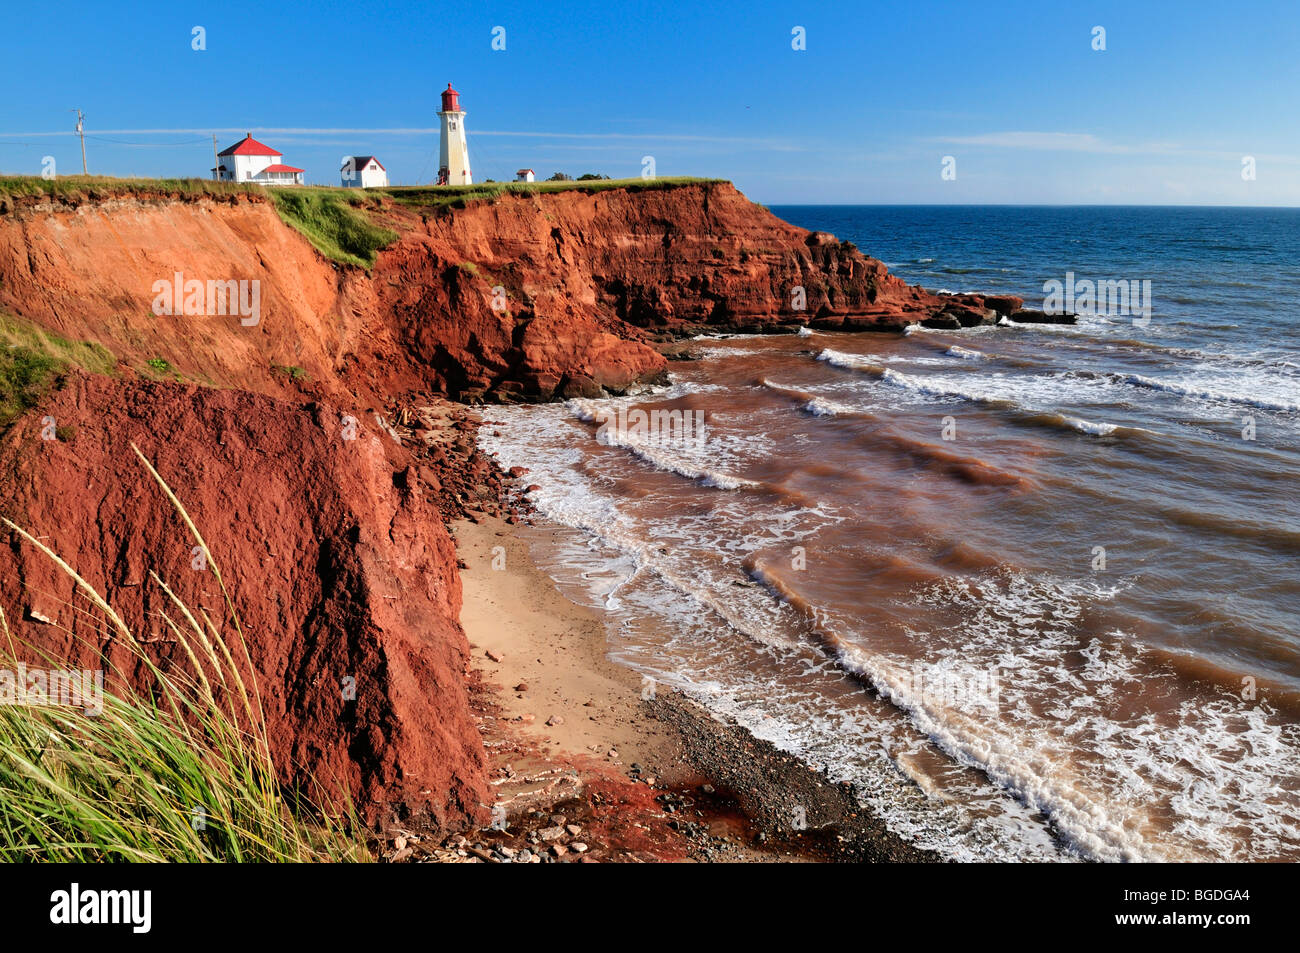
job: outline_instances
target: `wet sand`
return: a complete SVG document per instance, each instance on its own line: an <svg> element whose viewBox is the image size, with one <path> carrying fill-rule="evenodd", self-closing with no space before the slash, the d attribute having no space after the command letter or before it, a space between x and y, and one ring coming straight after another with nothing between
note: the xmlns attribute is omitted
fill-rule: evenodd
<svg viewBox="0 0 1300 953"><path fill-rule="evenodd" d="M859 807L849 787L835 783L737 726L722 723L686 697L659 687L652 697L638 674L607 659L604 621L597 612L569 601L530 559L527 545L510 525L494 517L478 516L452 524L462 568L464 603L461 620L469 639L479 683L475 698L498 806L496 827L455 837L411 859L551 862L576 860L793 862L811 860L858 861L927 861L934 857L901 840Z"/></svg>

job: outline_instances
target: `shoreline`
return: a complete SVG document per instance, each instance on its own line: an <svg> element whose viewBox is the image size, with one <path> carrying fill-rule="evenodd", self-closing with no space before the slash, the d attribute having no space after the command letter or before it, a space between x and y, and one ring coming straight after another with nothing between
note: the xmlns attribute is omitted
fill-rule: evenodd
<svg viewBox="0 0 1300 953"><path fill-rule="evenodd" d="M677 691L645 692L638 673L609 659L603 613L570 601L532 560L528 543L509 522L477 514L450 524L462 568L463 606L460 619L471 647L474 706L489 762L489 781L499 805L488 828L448 838L421 859L449 861L808 862L932 862L942 859L901 839L859 805L849 785L835 782L737 725L725 723Z"/></svg>

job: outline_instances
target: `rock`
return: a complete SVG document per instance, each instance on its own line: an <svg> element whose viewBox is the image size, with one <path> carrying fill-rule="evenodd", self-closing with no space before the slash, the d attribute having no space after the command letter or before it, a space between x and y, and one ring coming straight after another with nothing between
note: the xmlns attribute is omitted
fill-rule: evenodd
<svg viewBox="0 0 1300 953"><path fill-rule="evenodd" d="M553 844L550 849L554 856L558 858L564 856L569 852L567 847L560 844Z"/></svg>
<svg viewBox="0 0 1300 953"><path fill-rule="evenodd" d="M565 829L569 835L576 836L580 834L582 829L580 825L572 824L565 825Z"/></svg>
<svg viewBox="0 0 1300 953"><path fill-rule="evenodd" d="M529 468L521 466L512 466L508 472L509 476L513 478L517 478L529 472Z"/></svg>
<svg viewBox="0 0 1300 953"><path fill-rule="evenodd" d="M545 723L548 726L558 726L564 723L563 717L559 715L551 715Z"/></svg>
<svg viewBox="0 0 1300 953"><path fill-rule="evenodd" d="M1008 317L1012 321L1020 323L1065 324L1077 324L1077 316L1073 314L1050 314L1040 310L1030 309L1021 309L1011 313Z"/></svg>
<svg viewBox="0 0 1300 953"><path fill-rule="evenodd" d="M503 654L490 649L485 652L485 656L490 660L494 662L499 663L503 661Z"/></svg>
<svg viewBox="0 0 1300 953"><path fill-rule="evenodd" d="M520 718L521 722L525 724L532 724L535 720L536 716L531 713L524 713Z"/></svg>
<svg viewBox="0 0 1300 953"><path fill-rule="evenodd" d="M586 843L575 841L570 844L569 847L573 852L580 854L584 853L589 849Z"/></svg>
<svg viewBox="0 0 1300 953"><path fill-rule="evenodd" d="M405 847L394 852L390 859L390 863L399 863L407 861L413 854L412 848Z"/></svg>
<svg viewBox="0 0 1300 953"><path fill-rule="evenodd" d="M564 834L564 827L558 826L543 828L537 831L537 835L542 841L551 842L560 839Z"/></svg>
<svg viewBox="0 0 1300 953"><path fill-rule="evenodd" d="M393 842L394 851L400 851L407 846L407 837L398 835Z"/></svg>
<svg viewBox="0 0 1300 953"><path fill-rule="evenodd" d="M514 687L514 691L518 692L523 693L528 691L528 685L524 682L520 682Z"/></svg>

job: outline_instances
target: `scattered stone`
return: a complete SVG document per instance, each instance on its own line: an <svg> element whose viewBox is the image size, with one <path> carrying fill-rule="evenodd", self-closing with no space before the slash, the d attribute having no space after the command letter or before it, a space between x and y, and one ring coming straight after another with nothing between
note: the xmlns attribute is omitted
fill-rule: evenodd
<svg viewBox="0 0 1300 953"><path fill-rule="evenodd" d="M567 847L560 844L553 844L550 849L554 856L558 858L564 856L569 852Z"/></svg>
<svg viewBox="0 0 1300 953"><path fill-rule="evenodd" d="M569 845L571 850L580 854L585 853L588 849L588 845L582 842L575 841Z"/></svg>
<svg viewBox="0 0 1300 953"><path fill-rule="evenodd" d="M562 716L558 715L552 715L547 720L545 724L548 726L557 726L563 724L564 720Z"/></svg>
<svg viewBox="0 0 1300 953"><path fill-rule="evenodd" d="M527 692L528 688L527 683L521 682L514 687L515 692Z"/></svg>
<svg viewBox="0 0 1300 953"><path fill-rule="evenodd" d="M543 841L550 842L557 840L564 835L564 827L558 826L543 828L536 832L538 837Z"/></svg>
<svg viewBox="0 0 1300 953"><path fill-rule="evenodd" d="M569 835L576 836L580 834L582 829L580 825L572 824L566 824L565 828Z"/></svg>
<svg viewBox="0 0 1300 953"><path fill-rule="evenodd" d="M500 663L503 659L503 655L493 650L490 649L485 652L486 657L493 662Z"/></svg>
<svg viewBox="0 0 1300 953"><path fill-rule="evenodd" d="M407 846L407 837L399 835L393 841L394 850L399 852Z"/></svg>

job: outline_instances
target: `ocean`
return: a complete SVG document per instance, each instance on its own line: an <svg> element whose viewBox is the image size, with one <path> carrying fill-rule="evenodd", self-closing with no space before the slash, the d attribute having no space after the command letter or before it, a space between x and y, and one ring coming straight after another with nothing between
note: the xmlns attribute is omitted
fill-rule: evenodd
<svg viewBox="0 0 1300 953"><path fill-rule="evenodd" d="M854 788L864 805L902 836L954 860L1300 860L1300 337L1294 289L1300 285L1300 210L1212 208L880 207L773 207L787 221L847 238L905 280L936 290L1014 293L1041 307L1045 283L1124 282L1151 308L1086 315L1074 326L1014 324L902 335L820 333L697 338L698 360L671 363L672 385L630 397L491 409L478 439L504 467L527 466L541 520L527 532L536 559L570 598L605 610L611 655L655 685L675 688Z"/></svg>

